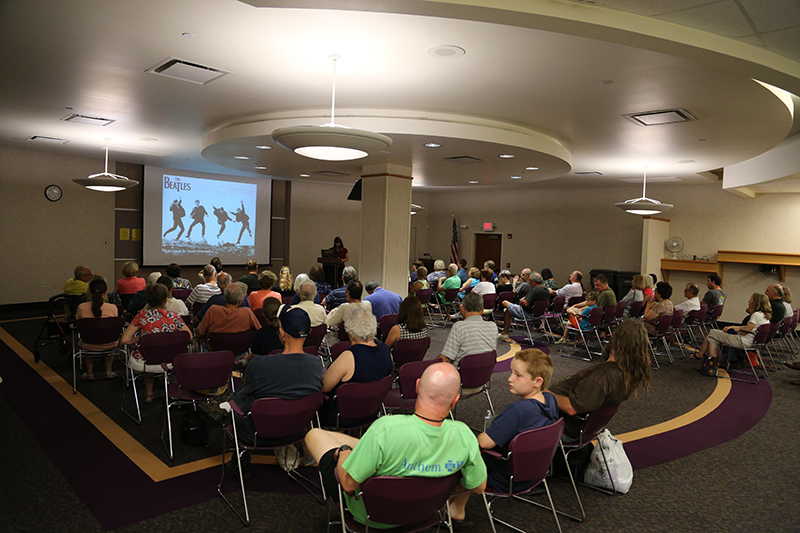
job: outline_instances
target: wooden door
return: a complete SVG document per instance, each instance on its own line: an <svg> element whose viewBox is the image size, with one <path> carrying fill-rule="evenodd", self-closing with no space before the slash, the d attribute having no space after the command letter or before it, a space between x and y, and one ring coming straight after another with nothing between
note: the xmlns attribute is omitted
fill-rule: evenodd
<svg viewBox="0 0 800 533"><path fill-rule="evenodd" d="M482 268L484 263L489 260L495 261L498 271L502 269L500 260L501 256L502 238L502 234L476 234L475 255L475 266Z"/></svg>

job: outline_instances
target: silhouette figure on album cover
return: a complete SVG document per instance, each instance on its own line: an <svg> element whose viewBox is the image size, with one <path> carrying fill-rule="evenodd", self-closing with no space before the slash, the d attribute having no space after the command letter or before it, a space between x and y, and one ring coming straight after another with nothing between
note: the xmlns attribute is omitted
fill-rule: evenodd
<svg viewBox="0 0 800 533"><path fill-rule="evenodd" d="M173 220L173 226L163 234L164 237L175 229L180 228L180 230L176 238L179 239L183 233L185 229L181 218L185 216L185 210L182 206L182 200L178 199L172 201L174 202L170 205L170 211L172 212Z"/></svg>
<svg viewBox="0 0 800 533"><path fill-rule="evenodd" d="M228 213L226 212L224 207L217 208L218 207L213 206L214 214L217 218L220 225L220 229L217 237L219 238L224 231L226 226L226 222L231 220Z"/></svg>
<svg viewBox="0 0 800 533"><path fill-rule="evenodd" d="M252 233L250 229L249 219L251 218L245 213L244 205L242 200L241 207L234 212L235 218L237 222L241 222L242 224L237 244L239 244L244 231L247 230L250 237L252 237Z"/></svg>
<svg viewBox="0 0 800 533"><path fill-rule="evenodd" d="M189 227L187 234L187 238L190 238L192 230L195 225L200 224L202 229L202 238L205 234L205 223L204 219L208 214L204 207L201 205L199 200L195 200L195 206L192 210L190 215L193 220L192 224Z"/></svg>

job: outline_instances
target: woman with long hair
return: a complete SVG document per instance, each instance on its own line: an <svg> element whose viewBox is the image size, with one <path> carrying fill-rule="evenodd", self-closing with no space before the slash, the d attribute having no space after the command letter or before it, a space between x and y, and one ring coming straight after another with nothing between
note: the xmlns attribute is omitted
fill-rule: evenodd
<svg viewBox="0 0 800 533"><path fill-rule="evenodd" d="M263 302L262 307L262 311L267 324L257 331L251 346L251 350L252 354L261 355L267 355L273 351L283 349L283 344L280 339L279 330L280 323L278 319L278 311L282 303L279 299L272 297L267 297ZM252 356L245 356L245 359L251 360Z"/></svg>
<svg viewBox="0 0 800 533"><path fill-rule="evenodd" d="M753 344L757 328L762 325L769 323L772 316L772 308L769 300L765 293L756 292L750 297L747 310L751 313L745 325L727 327L722 330L712 329L704 341L698 353L691 357L700 360L705 354L719 363L720 355L720 349L723 345L746 350Z"/></svg>
<svg viewBox="0 0 800 533"><path fill-rule="evenodd" d="M348 249L344 247L342 239L338 235L334 239L334 244L331 250L335 252L337 258L341 259L343 264L349 261L349 254Z"/></svg>
<svg viewBox="0 0 800 533"><path fill-rule="evenodd" d="M106 280L102 276L97 276L90 281L88 290L91 300L78 305L76 312L76 319L92 318L96 319L118 317L118 307L107 302L108 289ZM119 343L115 342L97 345L84 343L81 339L80 346L88 350L97 351L111 350ZM80 377L85 380L95 380L93 364L94 357L85 357L86 372ZM117 377L116 373L112 371L113 355L106 355L104 359L106 372L104 376L108 379Z"/></svg>
<svg viewBox="0 0 800 533"><path fill-rule="evenodd" d="M293 280L291 272L290 267L286 266L282 266L279 272L279 276L278 285L279 290L275 292L280 292L281 296L294 296L295 292L293 285Z"/></svg>
<svg viewBox="0 0 800 533"><path fill-rule="evenodd" d="M645 277L640 274L635 274L632 279L632 283L630 291L619 301L626 302L625 319L630 315L629 311L632 303L646 300L644 291L646 287Z"/></svg>
<svg viewBox="0 0 800 533"><path fill-rule="evenodd" d="M408 296L403 301L400 306L398 313L398 323L392 327L387 335L385 343L390 349L397 340L406 339L417 339L426 337L428 332L424 317L422 305L416 296Z"/></svg>

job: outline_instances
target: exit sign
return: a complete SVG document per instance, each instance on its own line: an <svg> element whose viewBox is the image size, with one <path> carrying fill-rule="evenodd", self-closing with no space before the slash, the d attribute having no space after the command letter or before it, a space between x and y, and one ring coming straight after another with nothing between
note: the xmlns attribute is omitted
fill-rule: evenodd
<svg viewBox="0 0 800 533"><path fill-rule="evenodd" d="M486 232L494 231L495 227L493 223L489 222L484 222L483 225L483 231L488 231Z"/></svg>

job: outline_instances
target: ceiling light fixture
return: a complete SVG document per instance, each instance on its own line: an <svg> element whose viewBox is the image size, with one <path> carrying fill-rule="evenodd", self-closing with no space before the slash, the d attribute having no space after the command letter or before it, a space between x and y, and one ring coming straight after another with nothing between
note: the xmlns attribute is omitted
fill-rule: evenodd
<svg viewBox="0 0 800 533"><path fill-rule="evenodd" d="M510 154L501 154L497 157L505 159L509 159L514 158L514 155Z"/></svg>
<svg viewBox="0 0 800 533"><path fill-rule="evenodd" d="M525 168L525 170L530 171L535 171L539 170L539 167L531 166L529 166Z"/></svg>
<svg viewBox="0 0 800 533"><path fill-rule="evenodd" d="M431 143L425 143L424 146L430 148L437 148L441 147L441 144L435 143L429 142Z"/></svg>
<svg viewBox="0 0 800 533"><path fill-rule="evenodd" d="M656 200L647 198L646 193L647 167L644 166L643 189L642 197L625 201L625 202L616 203L615 206L631 214L643 216L659 214L672 208L673 204L668 204L662 203Z"/></svg>
<svg viewBox="0 0 800 533"><path fill-rule="evenodd" d="M88 189L104 192L116 192L132 188L138 185L139 181L131 180L121 175L112 174L108 172L108 146L110 139L106 138L105 159L105 172L91 175L86 178L79 178L73 179L74 182Z"/></svg>
<svg viewBox="0 0 800 533"><path fill-rule="evenodd" d="M510 178L514 180L518 180L522 179L522 176L510 176Z"/></svg>
<svg viewBox="0 0 800 533"><path fill-rule="evenodd" d="M318 126L307 125L274 129L271 136L274 141L284 147L300 155L315 159L329 161L345 161L363 158L372 153L386 150L392 143L392 139L387 136L366 130L351 128L335 124L335 97L336 63L340 56L330 55L333 62L333 75L331 113L331 122Z"/></svg>

